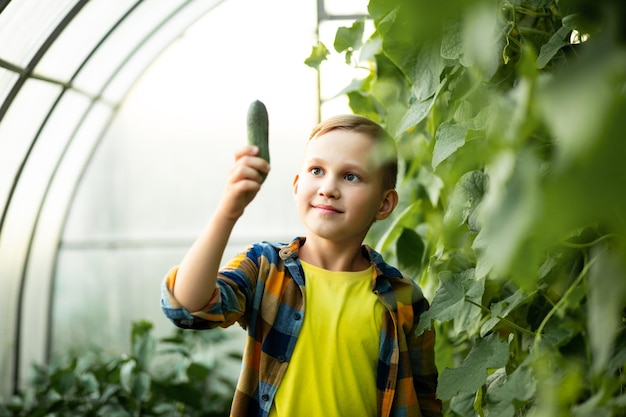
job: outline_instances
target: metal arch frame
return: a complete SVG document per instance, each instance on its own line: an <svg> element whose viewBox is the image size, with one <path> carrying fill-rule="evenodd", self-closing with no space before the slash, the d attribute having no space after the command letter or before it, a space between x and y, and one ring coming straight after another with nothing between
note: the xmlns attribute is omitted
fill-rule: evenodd
<svg viewBox="0 0 626 417"><path fill-rule="evenodd" d="M42 44L26 67L22 68L0 60L0 66L18 73L19 77L0 108L0 123L22 87L28 79L39 79L62 86L62 90L42 122L29 147L17 171L0 219L0 233L5 220L14 194L25 166L43 129L57 105L68 90L78 90L73 87L72 82L95 53L119 26L122 22L128 18L144 0L138 0L130 7L93 48L67 82L38 76L32 73L43 56L63 31L90 0L80 0L64 17ZM140 51L147 41L175 16L191 4L195 0L186 0L172 11L150 30L121 61L101 87L97 95L88 94L82 91L80 93L89 97L91 102L78 122L73 132L67 141L61 153L39 200L39 206L32 223L33 227L28 240L27 250L23 259L19 281L18 296L14 336L12 381L13 393L17 391L20 384L22 331L22 319L25 285L28 275L28 266L39 220L54 178L78 130L97 102L103 100L101 95L133 56ZM111 119L115 116L120 103L111 103L112 112L110 118L87 154L76 180L72 187L71 196L66 203L62 223L66 223L70 207L82 178L106 131ZM51 313L53 293L49 292L49 298L45 342L45 358L50 359L50 337L53 328ZM50 271L50 283L54 282L55 278L54 272L58 259L58 250L54 257L53 266ZM225 0L218 0L197 15L197 19ZM156 55L145 63L142 73L156 57ZM10 1L0 5L0 12L7 6ZM174 40L171 39L165 46Z"/></svg>
<svg viewBox="0 0 626 417"><path fill-rule="evenodd" d="M67 223L70 208L83 177L86 169L88 167L106 132L111 120L115 117L120 105L114 105L113 111L105 128L100 132L84 162L79 174L72 188L71 196L68 201L63 216L62 225ZM168 21L195 0L185 0L185 2L171 13L158 25L146 35L120 64L111 74L100 90L100 95L114 79L119 72L130 59L136 53L140 50L142 45ZM30 252L38 221L39 216L49 190L49 186L58 168L57 165L42 199L33 232L30 239L28 253L25 259L26 264L30 256ZM48 313L48 318L46 344L46 359L49 360L51 355L51 346L50 335L53 331L52 314ZM63 153L64 154L85 117L89 114L90 110L97 100L92 100L91 104L88 108L69 141L67 146ZM51 282L55 282L56 278L54 273L58 260L58 250L57 250L51 272ZM102 43L100 42L81 66L80 69L84 65ZM115 26L116 27L131 14L130 9ZM210 8L205 13L218 5L225 0L217 0L214 5ZM52 307L52 299L54 295L51 290L50 295L49 309ZM22 282L26 277L26 268L23 269ZM114 32L114 28L108 32L104 39ZM133 9L139 5L144 0L138 0ZM152 61L146 62L146 69L156 57L153 57ZM76 77L79 71L71 78ZM59 163L64 158L60 157ZM124 102L124 96L120 101Z"/></svg>
<svg viewBox="0 0 626 417"><path fill-rule="evenodd" d="M22 320L25 285L29 260L40 215L53 178L77 130L99 97L91 97L91 104L85 111L72 135L68 140L52 172L51 176L41 197L37 213L33 221L34 226L29 237L27 251L22 263L21 269L22 273L19 279L18 298L16 309L16 317L13 371L12 383L14 393L19 387L22 334ZM72 88L72 82L91 58L95 52L103 43L143 0L138 0L106 34L96 45L79 66L68 82L51 79L44 80L62 86L62 90L42 122L29 147L16 174L0 220L0 234L14 194L27 161L38 140L41 133L54 110L66 92ZM25 83L30 78L42 78L38 77L32 77L35 67L54 42L88 2L90 0L80 0L62 20L60 24L56 27L35 54L33 58L22 72L19 79L14 85L7 98L0 109L0 123L11 104ZM50 312L48 312L48 323L44 330L47 334L46 338L46 357L49 358L50 342Z"/></svg>
<svg viewBox="0 0 626 417"><path fill-rule="evenodd" d="M76 16L88 2L90 0L79 0L70 11L55 28L50 35L42 44L26 67L17 71L20 75L4 101L0 107L0 124L14 100L25 83L32 75L36 66L54 42L60 35L67 26ZM36 142L41 128L33 139L20 165L16 174L4 208L0 217L0 234L2 231L5 219L16 187L27 160ZM65 92L66 83L50 80L53 83L62 85ZM44 120L43 126L47 120L51 112L50 111ZM8 1L7 3L2 9L8 5ZM20 67L14 67L14 70Z"/></svg>
<svg viewBox="0 0 626 417"><path fill-rule="evenodd" d="M326 12L325 0L317 0L317 17L318 27L320 22L327 20L357 20L368 16L359 14L352 14L340 15L330 14Z"/></svg>
<svg viewBox="0 0 626 417"><path fill-rule="evenodd" d="M369 17L368 15L358 14L344 14L340 15L334 14L329 14L326 10L326 0L316 0L317 8L317 15L316 36L319 40L319 27L321 23L325 21L344 20L356 20ZM320 70L317 70L317 91L318 101L317 110L318 112L317 117L319 122L321 118L321 107L322 103Z"/></svg>
<svg viewBox="0 0 626 417"><path fill-rule="evenodd" d="M90 0L79 0L65 16L41 45L25 68L0 60L0 67L7 69L19 75L18 79L13 85L0 106L0 123L27 80L38 79L63 87L61 91L44 118L18 168L0 218L0 233L2 230L15 192L27 162L40 136L52 113L68 90L75 90L88 97L91 103L86 109L66 143L55 165L40 197L36 214L32 220L32 229L28 239L27 250L23 258L19 280L15 334L15 344L13 348L13 391L18 389L20 375L20 361L22 338L22 316L25 293L25 284L28 277L28 268L39 222L51 185L69 147L73 141L78 130L95 105L103 99L101 95L128 62L157 31L170 19L195 0L187 0L174 10L148 33L128 54L111 73L96 96L74 88L73 81L106 40L116 29L144 0L137 0L133 5L102 38L85 58L68 82L36 75L34 71L38 63L66 28ZM62 223L66 223L71 205L84 173L97 149L110 123L106 123L86 156L79 174L75 178L71 193L64 211ZM359 19L367 16L361 15L333 15L326 13L324 0L317 0L317 27L321 21ZM51 310L53 293L49 292L48 312L47 316L45 356L50 359L50 338L53 328ZM58 259L58 250L55 254L53 266L50 271L50 283L54 282L56 278L54 273ZM109 121L115 117L119 103L110 103L112 110ZM0 14L6 8L10 0L0 1ZM217 0L205 13L219 4L225 0ZM151 63L146 61L146 68Z"/></svg>

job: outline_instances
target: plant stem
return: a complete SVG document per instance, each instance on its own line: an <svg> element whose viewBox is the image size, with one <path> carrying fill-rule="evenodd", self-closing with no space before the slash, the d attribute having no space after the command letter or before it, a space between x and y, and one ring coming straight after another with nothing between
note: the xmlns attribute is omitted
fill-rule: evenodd
<svg viewBox="0 0 626 417"><path fill-rule="evenodd" d="M534 332L522 327L511 321L506 318L496 314L496 317L510 327L521 332L533 336L537 336ZM487 313L491 314L491 310L484 306L471 300L471 299L466 298L465 301L475 306L480 308Z"/></svg>
<svg viewBox="0 0 626 417"><path fill-rule="evenodd" d="M612 234L608 234L600 237L593 241L584 243L577 243L566 241L563 242L563 245L572 248L586 248L591 247L598 243L602 241L616 236L616 235Z"/></svg>
<svg viewBox="0 0 626 417"><path fill-rule="evenodd" d="M536 349L541 339L542 334L545 327L549 321L561 308L564 304L567 299L578 285L580 284L590 268L594 263L596 258L587 261L587 257L585 253L585 258L586 262L583 268L575 280L568 289L565 293L555 305L546 315L542 321L537 331L535 336L534 347Z"/></svg>
<svg viewBox="0 0 626 417"><path fill-rule="evenodd" d="M512 11L514 13L519 13L530 16L535 17L551 17L553 16L552 12L544 11L540 11L518 5L514 5L507 1L502 5L503 9L507 9Z"/></svg>

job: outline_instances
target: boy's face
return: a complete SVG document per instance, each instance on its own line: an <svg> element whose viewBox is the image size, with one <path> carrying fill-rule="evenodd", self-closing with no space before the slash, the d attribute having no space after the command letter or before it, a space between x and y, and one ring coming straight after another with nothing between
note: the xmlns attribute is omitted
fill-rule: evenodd
<svg viewBox="0 0 626 417"><path fill-rule="evenodd" d="M311 139L307 146L301 171L294 181L294 194L299 215L308 232L336 242L357 240L361 243L373 222L388 217L397 204L397 194L395 190L383 190L381 162L377 160L376 141L365 134L346 130L336 129Z"/></svg>

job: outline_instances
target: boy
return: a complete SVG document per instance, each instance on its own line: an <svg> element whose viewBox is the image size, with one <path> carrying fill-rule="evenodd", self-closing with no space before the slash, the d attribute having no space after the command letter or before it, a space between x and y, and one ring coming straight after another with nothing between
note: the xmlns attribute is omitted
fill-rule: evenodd
<svg viewBox="0 0 626 417"><path fill-rule="evenodd" d="M242 366L230 416L310 417L423 416L441 416L441 403L436 398L437 372L434 361L434 333L429 331L417 336L415 328L428 303L415 283L384 262L381 256L362 243L373 221L387 219L398 203L396 190L397 160L394 142L379 125L361 116L345 115L330 118L313 129L306 148L302 168L292 184L298 212L307 233L288 244L256 243L217 271L233 226L259 190L262 182L260 173L268 173L269 165L257 155L258 149L248 145L238 151L219 205L205 229L186 255L179 267L173 268L163 282L162 308L167 317L180 327L197 329L229 326L237 322L248 331Z"/></svg>

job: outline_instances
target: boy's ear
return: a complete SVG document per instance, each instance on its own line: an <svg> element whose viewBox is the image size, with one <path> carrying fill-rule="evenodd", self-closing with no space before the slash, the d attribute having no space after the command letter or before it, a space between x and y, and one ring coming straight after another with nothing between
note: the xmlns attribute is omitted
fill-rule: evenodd
<svg viewBox="0 0 626 417"><path fill-rule="evenodd" d="M383 198L380 205L378 212L376 214L376 220L382 220L387 218L394 210L398 203L398 195L396 189L387 189L383 194Z"/></svg>
<svg viewBox="0 0 626 417"><path fill-rule="evenodd" d="M299 175L297 173L295 176L292 184L293 192L294 196L297 192L297 188L299 179Z"/></svg>

